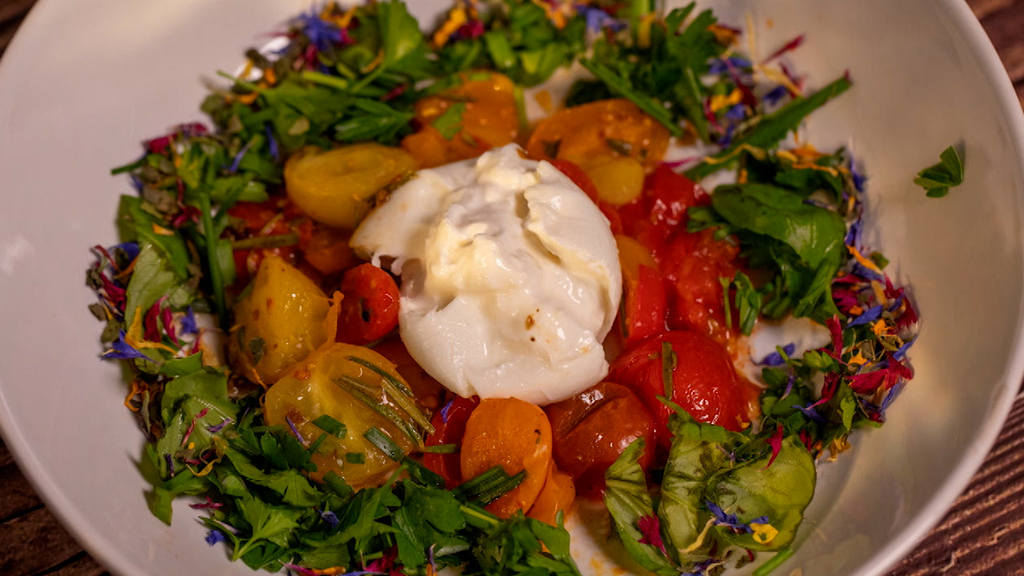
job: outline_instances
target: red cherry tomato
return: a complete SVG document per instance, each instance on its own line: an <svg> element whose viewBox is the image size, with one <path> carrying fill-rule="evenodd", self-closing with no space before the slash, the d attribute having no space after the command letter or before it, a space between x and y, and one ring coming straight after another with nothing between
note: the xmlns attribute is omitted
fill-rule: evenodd
<svg viewBox="0 0 1024 576"><path fill-rule="evenodd" d="M624 300L620 311L623 331L626 345L630 346L650 336L666 330L666 291L662 277L657 270L645 265L640 265L637 270L637 280L624 282Z"/></svg>
<svg viewBox="0 0 1024 576"><path fill-rule="evenodd" d="M695 233L683 233L674 237L660 253L661 269L670 288L668 296L669 305L668 324L671 329L693 330L705 334L724 344L731 336L731 327L726 325L724 312L725 300L723 293L722 277L731 280L739 269L736 263L739 247L726 241L714 239L712 230L703 230Z"/></svg>
<svg viewBox="0 0 1024 576"><path fill-rule="evenodd" d="M610 382L602 382L571 398L545 407L553 429L554 457L557 468L573 476L579 495L596 496L604 491L604 472L635 439L643 437L647 447L639 463L647 470L653 460L654 446L654 420L648 408L629 387Z"/></svg>
<svg viewBox="0 0 1024 576"><path fill-rule="evenodd" d="M348 270L342 278L340 289L344 296L341 305L336 341L359 345L370 343L385 336L398 325L399 291L396 283L390 274L377 267L367 263Z"/></svg>
<svg viewBox="0 0 1024 576"><path fill-rule="evenodd" d="M736 374L732 361L724 347L707 336L693 331L672 331L650 338L628 350L612 364L608 379L633 387L655 415L657 442L665 448L671 442L666 423L672 411L657 399L667 394L663 376L667 371L671 376L670 399L684 409L698 421L722 426L733 431L741 430L756 412L757 390ZM662 353L667 349L668 357Z"/></svg>
<svg viewBox="0 0 1024 576"><path fill-rule="evenodd" d="M433 415L431 422L435 429L434 433L427 436L425 442L426 447L451 444L460 445L465 434L466 424L471 414L479 404L479 398L475 397L469 398L455 397L444 407ZM448 489L452 489L462 483L460 456L458 452L442 454L426 452L423 457L423 463L426 467L444 478Z"/></svg>
<svg viewBox="0 0 1024 576"><path fill-rule="evenodd" d="M555 167L573 181L599 208L608 220L613 234L621 234L623 229L621 219L614 206L599 199L597 188L588 174L576 164L568 160L556 158L548 161Z"/></svg>

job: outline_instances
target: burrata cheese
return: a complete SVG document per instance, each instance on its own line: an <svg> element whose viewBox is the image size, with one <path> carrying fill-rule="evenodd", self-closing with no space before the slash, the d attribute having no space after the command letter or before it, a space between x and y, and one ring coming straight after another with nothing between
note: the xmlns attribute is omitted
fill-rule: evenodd
<svg viewBox="0 0 1024 576"><path fill-rule="evenodd" d="M461 396L514 397L540 405L565 399L600 381L609 370L601 343L612 326L621 295L621 276L616 245L607 219L579 187L548 162L526 160L517 145L508 145L477 158L419 172L363 220L350 241L357 254L402 276L399 331L411 356L440 383Z"/></svg>

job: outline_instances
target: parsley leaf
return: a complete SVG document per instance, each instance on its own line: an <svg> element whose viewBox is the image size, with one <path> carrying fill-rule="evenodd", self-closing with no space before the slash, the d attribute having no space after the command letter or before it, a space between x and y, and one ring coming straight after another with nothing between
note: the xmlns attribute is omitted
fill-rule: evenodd
<svg viewBox="0 0 1024 576"><path fill-rule="evenodd" d="M940 162L921 171L913 182L925 189L927 197L940 198L948 194L949 188L958 186L963 183L964 174L962 161L954 147L949 146L940 155Z"/></svg>

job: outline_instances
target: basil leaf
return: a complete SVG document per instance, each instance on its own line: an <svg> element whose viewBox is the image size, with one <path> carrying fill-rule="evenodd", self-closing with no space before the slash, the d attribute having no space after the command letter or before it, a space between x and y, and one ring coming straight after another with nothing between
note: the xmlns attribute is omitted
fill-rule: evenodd
<svg viewBox="0 0 1024 576"><path fill-rule="evenodd" d="M921 171L915 179L914 183L924 188L928 197L937 198L946 196L950 188L962 185L964 175L962 162L956 150L951 146L945 149L940 155L940 162Z"/></svg>

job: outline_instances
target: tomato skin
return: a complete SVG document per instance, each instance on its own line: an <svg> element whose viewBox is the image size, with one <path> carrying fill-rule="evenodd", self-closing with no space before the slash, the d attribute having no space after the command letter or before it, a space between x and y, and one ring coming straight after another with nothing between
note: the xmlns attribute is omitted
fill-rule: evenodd
<svg viewBox="0 0 1024 576"><path fill-rule="evenodd" d="M373 350L396 365L396 369L406 382L420 403L429 410L434 411L439 407L442 393L444 389L440 383L426 372L411 356L398 334L394 334L374 346Z"/></svg>
<svg viewBox="0 0 1024 576"><path fill-rule="evenodd" d="M461 445L466 429L467 420L480 402L479 397L465 398L456 396L451 400L450 404L435 413L432 418L431 423L435 429L435 433L427 435L425 442L426 446L434 446L446 444L454 444ZM463 482L459 453L441 454L427 452L423 456L423 463L427 468L440 475L445 479L446 487L451 490Z"/></svg>
<svg viewBox="0 0 1024 576"><path fill-rule="evenodd" d="M609 222L613 234L622 234L622 221L615 207L599 198L597 186L586 172L576 164L566 159L557 158L549 160L551 164L568 177L597 205Z"/></svg>
<svg viewBox="0 0 1024 576"><path fill-rule="evenodd" d="M739 247L726 241L714 239L714 230L704 230L694 233L683 233L673 238L661 252L662 271L669 286L669 327L673 329L692 330L706 334L723 344L732 337L732 327L726 325L724 309L725 301L721 278L732 279L739 269L736 262L739 251Z"/></svg>
<svg viewBox="0 0 1024 576"><path fill-rule="evenodd" d="M630 386L644 400L655 416L657 442L667 448L670 442L667 422L672 410L658 400L658 396L665 396L662 350L666 342L675 354L676 367L672 370L672 389L671 400L680 406L699 422L716 424L733 431L741 430L756 412L757 391L748 383L737 376L731 359L724 347L709 337L695 331L671 331L650 338L629 349L612 364L608 379Z"/></svg>
<svg viewBox="0 0 1024 576"><path fill-rule="evenodd" d="M482 400L467 422L460 453L461 475L467 480L473 478L497 465L501 466L510 477L525 470L525 477L518 485L487 505L485 509L502 518L507 518L519 510L528 511L542 490L553 464L552 453L552 432L550 423L544 411L536 405L514 398L488 398Z"/></svg>
<svg viewBox="0 0 1024 576"><path fill-rule="evenodd" d="M341 305L336 341L360 345L369 343L384 337L398 325L399 299L399 291L396 283L389 273L371 264L366 263L346 271L342 279L340 289L344 296Z"/></svg>
<svg viewBox="0 0 1024 576"><path fill-rule="evenodd" d="M599 496L605 489L604 472L635 439L644 437L647 447L639 463L646 471L653 461L655 421L649 409L633 390L626 386L605 381L573 397L544 407L553 429L553 452L556 466L574 478L578 494L585 496Z"/></svg>

